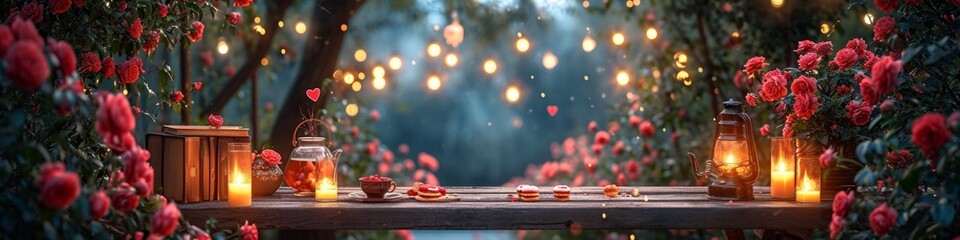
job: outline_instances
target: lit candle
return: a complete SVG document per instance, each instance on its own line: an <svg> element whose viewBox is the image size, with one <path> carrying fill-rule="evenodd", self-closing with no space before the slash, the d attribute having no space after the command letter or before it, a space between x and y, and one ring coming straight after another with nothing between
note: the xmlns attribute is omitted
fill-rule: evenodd
<svg viewBox="0 0 960 240"><path fill-rule="evenodd" d="M776 198L794 198L796 193L795 188L795 178L794 171L787 169L786 164L784 159L780 158L778 162L777 167L771 173L771 197Z"/></svg>
<svg viewBox="0 0 960 240"><path fill-rule="evenodd" d="M316 201L337 201L337 185L332 182L329 178L323 178L317 186L315 190L315 197Z"/></svg>
<svg viewBox="0 0 960 240"><path fill-rule="evenodd" d="M796 201L803 203L820 203L820 192L817 186L814 185L818 184L815 182L806 175L804 175L802 179L802 187L796 191Z"/></svg>
<svg viewBox="0 0 960 240"><path fill-rule="evenodd" d="M250 181L244 182L243 174L239 170L235 168L233 181L228 184L228 207L244 207L252 205L252 189Z"/></svg>

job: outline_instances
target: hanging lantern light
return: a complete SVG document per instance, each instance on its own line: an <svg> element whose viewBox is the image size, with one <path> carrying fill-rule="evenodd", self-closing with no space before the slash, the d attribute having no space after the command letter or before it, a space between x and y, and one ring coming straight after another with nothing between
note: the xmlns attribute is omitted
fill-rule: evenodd
<svg viewBox="0 0 960 240"><path fill-rule="evenodd" d="M752 184L757 180L759 175L758 158L751 119L743 110L743 104L732 99L723 103L724 109L716 118L715 142L712 160L707 160L704 172L700 172L697 157L692 153L688 153L692 163L695 175L699 178L708 178L708 198L718 200L754 200Z"/></svg>
<svg viewBox="0 0 960 240"><path fill-rule="evenodd" d="M459 22L457 12L451 13L452 23L446 26L444 29L443 35L447 43L455 48L463 41L464 29Z"/></svg>
<svg viewBox="0 0 960 240"><path fill-rule="evenodd" d="M688 56L683 52L682 51L680 52L675 53L674 57L675 63L677 67L682 69L683 67L684 69L687 64L688 60Z"/></svg>

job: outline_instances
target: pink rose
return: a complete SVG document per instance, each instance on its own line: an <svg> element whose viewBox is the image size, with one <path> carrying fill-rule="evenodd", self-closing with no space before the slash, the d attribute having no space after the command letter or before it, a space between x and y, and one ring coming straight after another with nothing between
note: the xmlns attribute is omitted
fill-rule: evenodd
<svg viewBox="0 0 960 240"><path fill-rule="evenodd" d="M597 123L594 121L590 121L587 126L587 130L590 132L594 132L597 131Z"/></svg>
<svg viewBox="0 0 960 240"><path fill-rule="evenodd" d="M594 154L594 155L598 157L602 155L603 147L604 149L603 145L595 143L593 145L592 143L591 149Z"/></svg>
<svg viewBox="0 0 960 240"><path fill-rule="evenodd" d="M174 203L170 203L165 205L155 212L150 220L151 227L150 230L152 235L158 235L164 237L168 236L174 232L179 224L179 218L181 217L181 213Z"/></svg>
<svg viewBox="0 0 960 240"><path fill-rule="evenodd" d="M804 54L813 51L815 52L816 48L816 43L813 42L809 40L803 40L798 42L798 46L796 50L793 51L800 54Z"/></svg>
<svg viewBox="0 0 960 240"><path fill-rule="evenodd" d="M8 25L0 25L0 57L5 56L7 51L10 49L16 40L14 34Z"/></svg>
<svg viewBox="0 0 960 240"><path fill-rule="evenodd" d="M128 101L124 95L118 93L116 94L101 92L97 94L99 105L97 112L97 121L95 125L95 130L102 135L113 134L122 134L132 132L135 126L135 120Z"/></svg>
<svg viewBox="0 0 960 240"><path fill-rule="evenodd" d="M815 53L808 53L800 56L798 60L798 67L799 69L804 71L808 71L816 69L819 65L822 58Z"/></svg>
<svg viewBox="0 0 960 240"><path fill-rule="evenodd" d="M635 128L639 128L641 123L644 120L640 117L635 115L630 115L628 119L628 122L631 127Z"/></svg>
<svg viewBox="0 0 960 240"><path fill-rule="evenodd" d="M816 79L810 77L804 76L800 76L795 80L791 86L791 89L795 95L809 95L813 94L817 89L816 83Z"/></svg>
<svg viewBox="0 0 960 240"><path fill-rule="evenodd" d="M42 50L42 46L36 44L30 41L20 41L15 43L6 55L4 59L6 63L6 75L14 85L26 90L34 89L42 85L49 77L51 73L46 58Z"/></svg>
<svg viewBox="0 0 960 240"><path fill-rule="evenodd" d="M864 69L868 69L866 70L872 69L873 65L880 59L876 57L876 55L871 52L867 51L864 58L864 66L863 64Z"/></svg>
<svg viewBox="0 0 960 240"><path fill-rule="evenodd" d="M819 156L819 160L821 168L824 169L830 168L834 166L836 162L835 156L836 154L835 150L831 147L826 150Z"/></svg>
<svg viewBox="0 0 960 240"><path fill-rule="evenodd" d="M202 22L198 21L194 21L192 24L192 28L189 32L188 35L188 39L192 42L196 42L200 40L202 38L204 29L204 25Z"/></svg>
<svg viewBox="0 0 960 240"><path fill-rule="evenodd" d="M272 149L266 149L261 152L260 155L264 160L265 161L273 165L279 165L281 162L282 158L280 154L274 150Z"/></svg>
<svg viewBox="0 0 960 240"><path fill-rule="evenodd" d="M640 131L643 136L647 137L651 137L654 135L655 131L654 127L650 121L644 121L640 126Z"/></svg>
<svg viewBox="0 0 960 240"><path fill-rule="evenodd" d="M927 113L916 119L912 125L912 140L924 153L928 158L932 159L936 158L938 152L942 146L950 140L951 134L947 128L944 116L938 113Z"/></svg>
<svg viewBox="0 0 960 240"><path fill-rule="evenodd" d="M833 216L832 214L832 219L831 223L829 227L830 231L830 239L836 239L837 235L841 232L843 228L846 224L844 217L834 214Z"/></svg>
<svg viewBox="0 0 960 240"><path fill-rule="evenodd" d="M138 147L134 147L123 154L121 158L123 162L123 172L125 176L125 182L133 186L139 196L147 197L153 193L154 181L154 169L149 165L148 161L151 155L149 151Z"/></svg>
<svg viewBox="0 0 960 240"><path fill-rule="evenodd" d="M783 74L782 74L781 70L777 69L776 70L770 71L764 74L761 87L760 96L763 100L768 102L777 101L784 98L787 94L787 88L786 90L787 81Z"/></svg>
<svg viewBox="0 0 960 240"><path fill-rule="evenodd" d="M885 235L889 230L897 224L897 212L886 203L884 203L873 210L870 215L870 225L872 229L876 236L881 236Z"/></svg>
<svg viewBox="0 0 960 240"><path fill-rule="evenodd" d="M375 122L378 122L380 120L381 116L379 112L379 111L375 110L375 109L370 111L370 119Z"/></svg>
<svg viewBox="0 0 960 240"><path fill-rule="evenodd" d="M242 20L242 18L239 12L231 12L231 13L227 15L226 20L229 23L233 25L235 25L239 24Z"/></svg>
<svg viewBox="0 0 960 240"><path fill-rule="evenodd" d="M832 209L834 215L839 215L837 216L845 217L849 211L852 207L855 199L855 192L851 190L848 194L846 191L839 191L835 196Z"/></svg>
<svg viewBox="0 0 960 240"><path fill-rule="evenodd" d="M897 77L901 69L901 60L895 60L889 56L882 56L872 67L871 76L878 92L881 94L885 94L895 89L898 84Z"/></svg>
<svg viewBox="0 0 960 240"><path fill-rule="evenodd" d="M870 78L866 78L866 79L860 82L860 91L864 101L863 102L868 105L872 105L876 103L880 96L879 92Z"/></svg>
<svg viewBox="0 0 960 240"><path fill-rule="evenodd" d="M894 25L894 18L887 16L885 16L876 21L873 29L874 33L874 41L883 41L891 35L894 31L895 26Z"/></svg>
<svg viewBox="0 0 960 240"><path fill-rule="evenodd" d="M101 218L107 214L109 210L111 205L110 200L106 193L102 190L99 190L89 196L91 215L91 219L96 220Z"/></svg>
<svg viewBox="0 0 960 240"><path fill-rule="evenodd" d="M893 111L895 106L893 101L888 99L888 100L883 101L880 106L881 111L885 113L891 112Z"/></svg>
<svg viewBox="0 0 960 240"><path fill-rule="evenodd" d="M745 98L746 103L750 106L757 106L757 98L755 94L754 93L750 93L746 95Z"/></svg>
<svg viewBox="0 0 960 240"><path fill-rule="evenodd" d="M142 22L140 18L137 18L130 24L125 27L127 31L131 37L136 39L140 38L143 30L143 27Z"/></svg>
<svg viewBox="0 0 960 240"><path fill-rule="evenodd" d="M821 41L823 42L818 42L815 46L815 50L817 54L821 56L825 56L831 54L833 51L833 45L831 41Z"/></svg>
<svg viewBox="0 0 960 240"><path fill-rule="evenodd" d="M118 188L119 192L114 195L112 199L112 205L119 211L124 212L128 212L136 208L140 201L140 196L133 191L131 186L128 183L124 182Z"/></svg>
<svg viewBox="0 0 960 240"><path fill-rule="evenodd" d="M760 134L764 137L768 136L770 132L768 124L764 124L759 130Z"/></svg>
<svg viewBox="0 0 960 240"><path fill-rule="evenodd" d="M858 56L855 50L848 48L844 48L839 51L833 61L837 65L839 70L845 70L853 66L858 60Z"/></svg>
<svg viewBox="0 0 960 240"><path fill-rule="evenodd" d="M10 26L11 30L16 37L17 41L26 41L34 43L40 46L44 45L44 41L37 31L35 27L33 22L24 20L17 17Z"/></svg>
<svg viewBox="0 0 960 240"><path fill-rule="evenodd" d="M805 120L809 120L814 114L818 109L820 105L818 99L818 97L812 94L802 94L796 96L794 107L794 111L797 116Z"/></svg>
<svg viewBox="0 0 960 240"><path fill-rule="evenodd" d="M236 7L245 7L251 5L253 2L253 0L236 0L233 2L233 6Z"/></svg>
<svg viewBox="0 0 960 240"><path fill-rule="evenodd" d="M208 125L218 128L222 126L224 121L223 117L221 115L215 114L210 114L208 117Z"/></svg>
<svg viewBox="0 0 960 240"><path fill-rule="evenodd" d="M19 12L15 14L11 14L11 18L12 16L17 15L25 20L29 20L36 24L43 20L43 11L44 7L43 4L39 4L36 0L30 2L23 5ZM10 19L8 18L7 22L10 22Z"/></svg>
<svg viewBox="0 0 960 240"><path fill-rule="evenodd" d="M420 166L435 172L439 170L439 164L437 159L431 155L426 153L420 153L418 156L418 161L420 165Z"/></svg>
<svg viewBox="0 0 960 240"><path fill-rule="evenodd" d="M862 38L855 38L849 41L846 43L845 48L853 50L857 55L859 57L865 57L866 51L867 46L865 42Z"/></svg>
<svg viewBox="0 0 960 240"><path fill-rule="evenodd" d="M760 56L756 56L749 59L744 66L745 70L744 71L750 74L760 73L761 72L763 67L769 64L765 62L765 58Z"/></svg>
<svg viewBox="0 0 960 240"><path fill-rule="evenodd" d="M839 95L843 96L848 94L853 91L852 90L851 87L844 85L840 85L842 86L838 86L836 90L838 94Z"/></svg>
<svg viewBox="0 0 960 240"><path fill-rule="evenodd" d="M594 143L597 144L603 145L609 142L610 140L610 134L605 131L600 131L596 133L594 137Z"/></svg>
<svg viewBox="0 0 960 240"><path fill-rule="evenodd" d="M77 66L77 62L74 50L69 44L63 41L54 41L49 42L50 51L56 56L60 63L59 68L62 75L66 76L72 74L76 71Z"/></svg>

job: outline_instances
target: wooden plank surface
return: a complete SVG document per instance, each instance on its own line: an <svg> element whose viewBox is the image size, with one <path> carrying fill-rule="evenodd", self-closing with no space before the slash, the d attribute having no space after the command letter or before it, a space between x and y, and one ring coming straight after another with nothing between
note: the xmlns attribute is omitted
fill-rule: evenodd
<svg viewBox="0 0 960 240"><path fill-rule="evenodd" d="M312 197L295 197L289 187L283 187L274 196L254 198L252 207L230 208L222 201L183 204L179 205L184 217L194 223L201 223L210 218L216 218L223 228L248 220L262 228L306 230L376 229L565 229L576 226L586 229L808 229L827 227L830 219L830 203L806 204L770 199L768 187L755 187L755 201L733 202L707 200L705 187L639 187L641 196L610 198L603 196L601 187L578 187L573 189L570 202L555 201L549 187L541 187L541 202L514 202L507 194L517 195L513 187L448 187L448 194L460 196L462 201L434 203L418 202L412 199L388 203L364 203L353 201L346 195L360 189L344 187L340 189L338 202L316 202ZM634 187L621 187L621 193L630 193ZM398 187L397 191L406 191L410 187Z"/></svg>

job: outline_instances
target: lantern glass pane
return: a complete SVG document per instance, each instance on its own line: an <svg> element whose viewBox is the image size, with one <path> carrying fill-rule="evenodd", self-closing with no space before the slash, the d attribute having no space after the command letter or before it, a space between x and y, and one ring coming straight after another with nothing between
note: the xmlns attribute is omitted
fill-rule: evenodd
<svg viewBox="0 0 960 240"><path fill-rule="evenodd" d="M749 156L749 150L747 140L717 140L715 145L713 157L713 164L718 172L723 176L742 179L750 175L750 172L752 168Z"/></svg>

